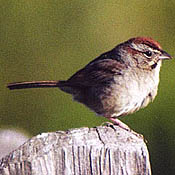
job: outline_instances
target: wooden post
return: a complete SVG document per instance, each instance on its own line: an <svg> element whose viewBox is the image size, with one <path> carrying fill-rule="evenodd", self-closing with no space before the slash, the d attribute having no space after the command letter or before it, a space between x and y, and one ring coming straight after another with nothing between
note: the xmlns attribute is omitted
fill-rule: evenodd
<svg viewBox="0 0 175 175"><path fill-rule="evenodd" d="M0 175L7 175L11 174L22 175L85 175L151 175L151 171L148 151L143 139L132 132L129 132L113 125L107 125L105 126L100 126L93 128L88 128L86 127L78 129L71 129L67 131L59 131L52 133L44 133L32 138L0 161Z"/></svg>

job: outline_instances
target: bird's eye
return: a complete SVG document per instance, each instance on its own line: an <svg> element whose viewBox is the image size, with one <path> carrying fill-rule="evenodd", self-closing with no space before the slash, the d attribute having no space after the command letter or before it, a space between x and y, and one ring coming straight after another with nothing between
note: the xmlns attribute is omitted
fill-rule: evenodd
<svg viewBox="0 0 175 175"><path fill-rule="evenodd" d="M148 57L151 57L152 56L152 52L151 51L147 51L143 53Z"/></svg>

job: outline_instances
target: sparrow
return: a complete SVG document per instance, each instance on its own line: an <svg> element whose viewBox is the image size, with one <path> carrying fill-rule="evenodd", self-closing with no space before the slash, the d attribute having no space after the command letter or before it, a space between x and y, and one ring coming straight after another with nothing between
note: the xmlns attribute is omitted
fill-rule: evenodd
<svg viewBox="0 0 175 175"><path fill-rule="evenodd" d="M140 109L145 107L154 100L158 89L160 68L163 60L171 59L171 56L161 48L160 44L151 38L145 37L135 37L137 38L132 38L118 45L111 50L102 54L98 57L90 62L83 68L79 70L68 79L67 80L51 81L38 81L20 82L10 83L7 87L11 90L29 88L47 88L54 87L72 95L74 100L83 104L93 111L98 115L103 116L122 128L129 131L129 127L118 119L119 117L134 113Z"/></svg>

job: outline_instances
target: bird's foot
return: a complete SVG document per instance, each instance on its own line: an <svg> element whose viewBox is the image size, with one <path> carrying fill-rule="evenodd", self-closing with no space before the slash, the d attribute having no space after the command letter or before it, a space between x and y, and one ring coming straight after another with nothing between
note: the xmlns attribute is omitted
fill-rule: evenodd
<svg viewBox="0 0 175 175"><path fill-rule="evenodd" d="M134 131L130 128L124 123L118 119L110 117L109 119L108 117L109 120L113 122L113 124L118 126L123 129L130 132L136 136L145 140L142 134L139 134ZM111 125L111 123L110 122L106 122L106 123Z"/></svg>

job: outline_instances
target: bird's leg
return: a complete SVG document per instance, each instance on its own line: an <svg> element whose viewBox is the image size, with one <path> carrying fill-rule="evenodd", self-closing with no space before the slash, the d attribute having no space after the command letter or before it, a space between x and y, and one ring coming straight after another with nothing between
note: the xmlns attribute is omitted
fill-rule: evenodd
<svg viewBox="0 0 175 175"><path fill-rule="evenodd" d="M144 138L142 134L139 134L134 131L131 129L124 123L118 119L116 118L111 117L107 119L111 120L114 124L115 125L117 125L121 128L125 130L130 132L138 137L139 137L145 140L146 144L147 142Z"/></svg>
<svg viewBox="0 0 175 175"><path fill-rule="evenodd" d="M119 126L121 128L126 130L127 131L131 131L131 129L124 123L118 119L117 118L109 117L111 118L107 118L114 123L114 124Z"/></svg>

